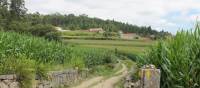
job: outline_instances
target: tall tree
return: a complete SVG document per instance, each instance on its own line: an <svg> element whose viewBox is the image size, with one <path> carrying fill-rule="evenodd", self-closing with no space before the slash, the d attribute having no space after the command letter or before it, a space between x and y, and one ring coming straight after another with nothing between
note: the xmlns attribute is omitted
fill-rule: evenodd
<svg viewBox="0 0 200 88"><path fill-rule="evenodd" d="M23 0L10 0L11 3L10 6L11 19L16 20L22 19L20 18L23 17L26 13L27 9L25 7L25 1Z"/></svg>
<svg viewBox="0 0 200 88"><path fill-rule="evenodd" d="M0 29L1 31L8 22L7 19L9 15L8 6L8 0L0 0Z"/></svg>
<svg viewBox="0 0 200 88"><path fill-rule="evenodd" d="M8 9L8 0L0 0L0 14L2 18L3 18L7 17Z"/></svg>

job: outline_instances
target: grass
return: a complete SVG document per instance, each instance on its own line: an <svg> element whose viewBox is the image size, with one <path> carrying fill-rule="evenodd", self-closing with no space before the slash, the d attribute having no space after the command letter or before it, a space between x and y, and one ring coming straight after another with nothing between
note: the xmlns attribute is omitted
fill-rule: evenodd
<svg viewBox="0 0 200 88"><path fill-rule="evenodd" d="M77 31L73 31L61 32L62 36L101 36L101 34L97 33L89 32L78 30Z"/></svg>
<svg viewBox="0 0 200 88"><path fill-rule="evenodd" d="M148 40L150 41L146 40L148 41L142 40L134 40L130 41L118 40L88 40L74 39L70 39L68 40L64 40L64 42L72 44L74 44L84 47L100 48L102 48L111 50L115 50L117 49L119 51L125 52L133 54L142 54L145 49L153 44L155 42Z"/></svg>

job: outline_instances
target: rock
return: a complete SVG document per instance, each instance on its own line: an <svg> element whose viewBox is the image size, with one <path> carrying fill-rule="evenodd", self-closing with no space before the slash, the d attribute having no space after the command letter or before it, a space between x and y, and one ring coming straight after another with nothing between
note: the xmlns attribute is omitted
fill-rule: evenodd
<svg viewBox="0 0 200 88"><path fill-rule="evenodd" d="M19 88L19 83L17 82L13 82L10 84L10 88Z"/></svg>
<svg viewBox="0 0 200 88"><path fill-rule="evenodd" d="M9 88L8 85L4 84L6 83L0 82L0 88Z"/></svg>
<svg viewBox="0 0 200 88"><path fill-rule="evenodd" d="M15 75L0 75L0 80L13 80L17 78L17 76Z"/></svg>

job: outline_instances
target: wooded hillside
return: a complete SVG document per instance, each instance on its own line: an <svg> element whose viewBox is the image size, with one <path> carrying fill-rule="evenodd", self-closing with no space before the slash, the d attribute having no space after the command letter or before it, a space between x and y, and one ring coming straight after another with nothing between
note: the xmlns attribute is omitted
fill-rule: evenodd
<svg viewBox="0 0 200 88"><path fill-rule="evenodd" d="M76 16L77 15L72 14L64 15L58 13L46 15L42 15L37 12L37 13L27 15L28 19L33 23L31 24L39 24L37 23L46 24L51 24L51 25L64 27L64 29L69 30L86 30L90 28L102 28L106 31L111 32L116 32L121 31L125 33L136 33L142 36L158 35L160 36L164 35L168 35L170 33L162 31L160 32L155 30L150 27L152 26L140 26L134 25L127 23L120 22L113 20L104 20L97 18L93 18L89 17L86 15L85 14Z"/></svg>

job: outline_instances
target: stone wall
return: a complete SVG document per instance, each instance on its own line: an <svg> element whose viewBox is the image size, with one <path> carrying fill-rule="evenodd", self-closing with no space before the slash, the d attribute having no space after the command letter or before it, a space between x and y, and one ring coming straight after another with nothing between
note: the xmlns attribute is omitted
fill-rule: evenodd
<svg viewBox="0 0 200 88"><path fill-rule="evenodd" d="M63 87L67 87L72 84L76 83L81 80L87 77L87 71L70 70L65 70L67 71L59 71L49 72L49 79L47 80L37 80L37 84L36 88L52 88Z"/></svg>
<svg viewBox="0 0 200 88"><path fill-rule="evenodd" d="M58 71L53 71L48 73L48 80L42 80L38 77L36 77L36 82L34 86L33 84L33 88L60 88L64 87L65 88L72 84L79 82L81 80L86 78L88 73L88 71L84 70L80 71L71 69L72 70ZM0 75L0 88L20 88L19 86L19 82L17 82L17 76L15 75Z"/></svg>
<svg viewBox="0 0 200 88"><path fill-rule="evenodd" d="M19 88L19 83L17 81L17 76L15 75L0 75L0 88Z"/></svg>

